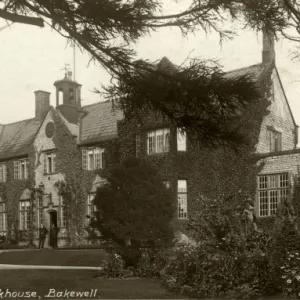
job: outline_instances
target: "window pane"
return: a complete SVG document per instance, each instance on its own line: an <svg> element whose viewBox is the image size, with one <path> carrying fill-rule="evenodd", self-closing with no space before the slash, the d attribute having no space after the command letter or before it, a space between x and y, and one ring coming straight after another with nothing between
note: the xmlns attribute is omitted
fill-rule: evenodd
<svg viewBox="0 0 300 300"><path fill-rule="evenodd" d="M269 188L274 188L278 187L278 175L270 175L269 178Z"/></svg>
<svg viewBox="0 0 300 300"><path fill-rule="evenodd" d="M288 174L281 174L279 180L279 187L288 187Z"/></svg>
<svg viewBox="0 0 300 300"><path fill-rule="evenodd" d="M178 218L181 219L186 219L187 217L187 181L185 180L178 180Z"/></svg>
<svg viewBox="0 0 300 300"><path fill-rule="evenodd" d="M271 190L270 193L270 215L275 215L277 210L278 202L278 191L276 190Z"/></svg>
<svg viewBox="0 0 300 300"><path fill-rule="evenodd" d="M180 151L186 151L186 133L185 131L178 128L177 129L177 150Z"/></svg>
<svg viewBox="0 0 300 300"><path fill-rule="evenodd" d="M268 192L266 191L260 191L259 194L259 208L260 214L258 215L263 216L267 216L268 214Z"/></svg>
<svg viewBox="0 0 300 300"><path fill-rule="evenodd" d="M283 199L288 197L289 179L288 173L284 173L280 174L273 174L269 175L259 176L258 183L258 188L259 210L259 216L271 216L276 214L277 210L278 204L283 201Z"/></svg>
<svg viewBox="0 0 300 300"><path fill-rule="evenodd" d="M260 176L259 179L259 189L266 189L267 187L267 181L268 177L266 176Z"/></svg>

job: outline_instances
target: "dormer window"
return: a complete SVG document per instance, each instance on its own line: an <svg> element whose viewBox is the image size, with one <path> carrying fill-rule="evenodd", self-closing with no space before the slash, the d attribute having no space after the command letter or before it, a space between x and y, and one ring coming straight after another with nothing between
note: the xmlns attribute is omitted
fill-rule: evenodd
<svg viewBox="0 0 300 300"><path fill-rule="evenodd" d="M28 179L29 161L28 159L19 159L21 160L14 161L14 179L22 179L20 180Z"/></svg>
<svg viewBox="0 0 300 300"><path fill-rule="evenodd" d="M269 145L270 152L274 152L281 151L282 149L282 133L272 129L268 129L268 133Z"/></svg>
<svg viewBox="0 0 300 300"><path fill-rule="evenodd" d="M84 170L89 170L102 169L104 165L104 149L102 149L98 147L93 147L95 148L88 148L82 149L82 166Z"/></svg>
<svg viewBox="0 0 300 300"><path fill-rule="evenodd" d="M168 128L163 128L165 129L161 129L150 131L147 134L147 154L151 154L168 152L169 150L169 145L170 129Z"/></svg>

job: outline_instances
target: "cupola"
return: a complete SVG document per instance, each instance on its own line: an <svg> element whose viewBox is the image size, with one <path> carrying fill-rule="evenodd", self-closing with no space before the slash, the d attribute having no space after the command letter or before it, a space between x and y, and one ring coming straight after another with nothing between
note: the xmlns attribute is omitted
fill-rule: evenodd
<svg viewBox="0 0 300 300"><path fill-rule="evenodd" d="M61 80L55 81L54 85L56 88L56 107L68 121L72 123L77 124L78 120L78 112L81 107L81 85L72 79L72 73L73 72L69 71L65 73L65 77Z"/></svg>

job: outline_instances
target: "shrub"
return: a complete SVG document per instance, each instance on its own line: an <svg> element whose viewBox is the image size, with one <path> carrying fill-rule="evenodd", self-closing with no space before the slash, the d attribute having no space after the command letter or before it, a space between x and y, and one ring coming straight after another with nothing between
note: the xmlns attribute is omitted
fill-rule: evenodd
<svg viewBox="0 0 300 300"><path fill-rule="evenodd" d="M285 295L289 297L294 297L296 296L299 300L300 298L300 256L299 252L292 251L294 252L289 252L286 258L286 263L281 267L282 273L282 277L281 275L282 280L283 288Z"/></svg>
<svg viewBox="0 0 300 300"><path fill-rule="evenodd" d="M131 270L125 269L125 262L121 257L121 256L115 253L116 254L112 255L111 259L103 261L100 266L101 270L99 271L98 276L106 277L111 278L123 278L132 275L132 272L129 271Z"/></svg>
<svg viewBox="0 0 300 300"><path fill-rule="evenodd" d="M122 256L126 262L126 266L136 266L142 254L140 250L146 242L146 247L156 248L162 244L167 244L171 242L173 238L173 233L172 222L176 208L173 199L173 195L165 186L157 171L148 163L140 160L134 157L128 157L121 163L110 166L105 172L106 184L98 188L94 201L97 208L96 220L94 221L93 226L97 227L104 238L110 239L114 242L117 253Z"/></svg>

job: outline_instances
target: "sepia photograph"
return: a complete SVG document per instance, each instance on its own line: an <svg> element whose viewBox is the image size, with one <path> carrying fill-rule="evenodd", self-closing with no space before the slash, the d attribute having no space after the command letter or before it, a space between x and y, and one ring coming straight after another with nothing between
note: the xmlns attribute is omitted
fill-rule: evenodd
<svg viewBox="0 0 300 300"><path fill-rule="evenodd" d="M299 134L300 114L300 0L0 0L0 281L0 299L225 299L300 299L300 151Z"/></svg>

